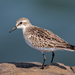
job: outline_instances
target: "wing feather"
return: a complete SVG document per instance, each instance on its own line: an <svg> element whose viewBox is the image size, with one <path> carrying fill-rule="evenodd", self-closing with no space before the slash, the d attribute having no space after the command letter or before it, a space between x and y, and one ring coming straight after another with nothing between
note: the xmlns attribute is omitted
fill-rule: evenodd
<svg viewBox="0 0 75 75"><path fill-rule="evenodd" d="M25 36L24 35L25 39L27 35L29 41L33 46L38 47L51 48L55 47L58 48L66 48L68 43L56 35L50 31L36 26L32 26L34 27L31 27L27 29L26 30L27 33L24 34Z"/></svg>

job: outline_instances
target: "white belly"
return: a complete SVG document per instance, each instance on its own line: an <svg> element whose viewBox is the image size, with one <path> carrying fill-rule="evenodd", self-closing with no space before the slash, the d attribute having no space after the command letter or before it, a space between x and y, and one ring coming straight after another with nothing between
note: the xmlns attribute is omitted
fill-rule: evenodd
<svg viewBox="0 0 75 75"><path fill-rule="evenodd" d="M31 47L42 52L52 52L60 50L63 50L59 48L46 48L42 47L44 48L40 47L36 47L31 44L31 43L26 40L24 41Z"/></svg>

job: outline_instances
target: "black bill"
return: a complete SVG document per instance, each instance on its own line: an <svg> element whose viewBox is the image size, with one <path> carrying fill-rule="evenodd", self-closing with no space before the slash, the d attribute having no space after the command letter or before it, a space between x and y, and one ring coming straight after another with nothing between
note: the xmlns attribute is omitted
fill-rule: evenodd
<svg viewBox="0 0 75 75"><path fill-rule="evenodd" d="M8 32L10 33L15 30L17 29L16 25L11 31Z"/></svg>

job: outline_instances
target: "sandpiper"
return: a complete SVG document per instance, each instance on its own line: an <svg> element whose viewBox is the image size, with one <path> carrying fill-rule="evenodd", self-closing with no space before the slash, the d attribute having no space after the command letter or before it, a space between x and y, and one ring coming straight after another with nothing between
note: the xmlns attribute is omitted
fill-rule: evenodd
<svg viewBox="0 0 75 75"><path fill-rule="evenodd" d="M46 29L45 29L32 25L28 19L26 18L19 18L21 19L17 20L16 26L10 31L9 32L9 33L17 29L22 29L24 38L26 43L31 47L38 50L42 52L44 58L43 63L41 67L43 70L44 66L44 65L46 58L44 54L44 52L52 52L52 57L50 65L52 65L53 60L54 56L54 51L62 50L75 51L75 46L72 45L68 43L56 35L50 31Z"/></svg>

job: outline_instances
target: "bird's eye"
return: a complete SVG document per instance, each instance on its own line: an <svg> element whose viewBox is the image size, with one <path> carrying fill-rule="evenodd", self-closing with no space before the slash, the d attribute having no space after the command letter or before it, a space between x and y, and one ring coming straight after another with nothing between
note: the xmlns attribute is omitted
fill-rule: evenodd
<svg viewBox="0 0 75 75"><path fill-rule="evenodd" d="M22 22L19 23L22 24Z"/></svg>

